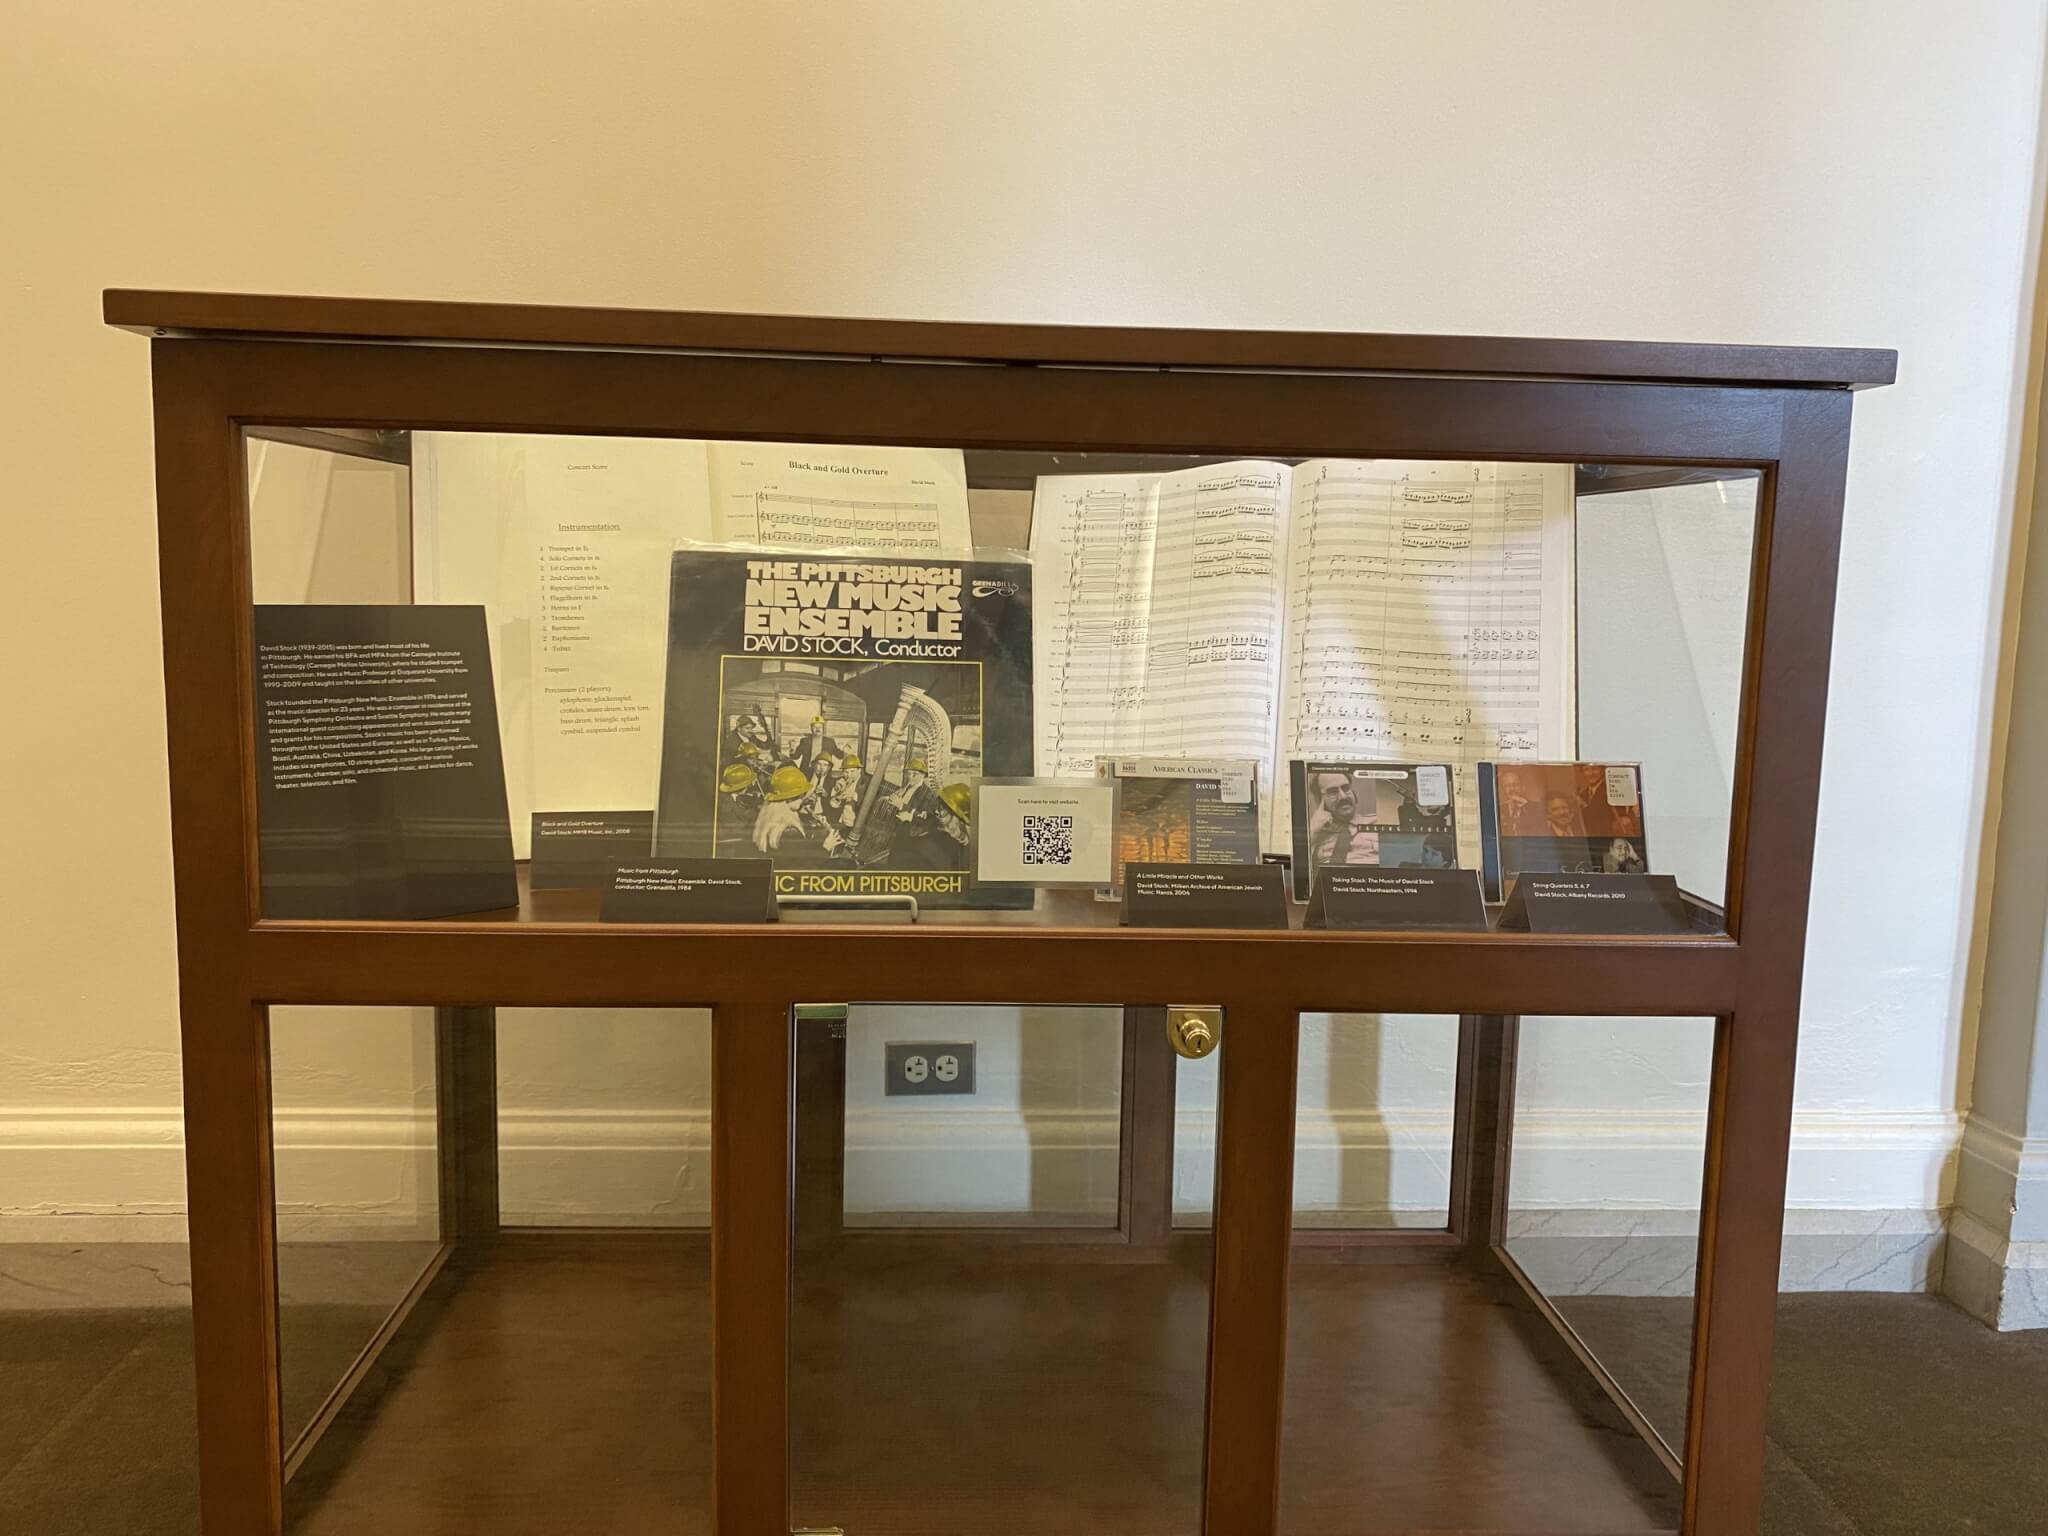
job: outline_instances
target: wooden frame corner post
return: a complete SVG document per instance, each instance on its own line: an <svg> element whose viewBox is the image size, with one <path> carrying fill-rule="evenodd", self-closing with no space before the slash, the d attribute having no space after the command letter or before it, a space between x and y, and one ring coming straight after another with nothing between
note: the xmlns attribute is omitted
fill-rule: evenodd
<svg viewBox="0 0 2048 1536"><path fill-rule="evenodd" d="M718 1536L788 1536L790 1521L788 1432L790 1272L792 1231L792 1005L720 1004L713 1007L712 1238L712 1386L713 1528Z"/></svg>
<svg viewBox="0 0 2048 1536"><path fill-rule="evenodd" d="M194 343L156 342L152 354L160 570L178 967L189 1248L191 1259L201 1528L210 1536L279 1536L283 1480L268 1015L249 987L246 949L256 890L253 747L247 723L248 569L243 466L238 433L216 390L211 348Z"/></svg>
<svg viewBox="0 0 2048 1536"><path fill-rule="evenodd" d="M1761 499L1744 710L1731 826L1729 922L1741 948L1737 1007L1718 1018L1708 1125L1691 1381L1686 1432L1685 1530L1689 1536L1753 1536L1760 1521L1771 1353L1777 1297L1801 992L1851 404L1845 391L1786 392L1782 454Z"/></svg>
<svg viewBox="0 0 2048 1536"><path fill-rule="evenodd" d="M1268 1536L1277 1529L1293 1202L1299 1016L1290 1005L1242 1001L1225 1005L1217 1147L1217 1165L1202 1529L1212 1536Z"/></svg>

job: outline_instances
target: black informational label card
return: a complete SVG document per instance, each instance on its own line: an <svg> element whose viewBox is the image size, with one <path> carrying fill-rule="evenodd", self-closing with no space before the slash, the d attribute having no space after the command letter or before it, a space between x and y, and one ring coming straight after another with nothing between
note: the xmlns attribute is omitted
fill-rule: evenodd
<svg viewBox="0 0 2048 1536"><path fill-rule="evenodd" d="M762 923L776 920L772 863L767 860L702 858L680 859L642 858L619 864L611 873L602 898L600 917L604 922L697 924Z"/></svg>
<svg viewBox="0 0 2048 1536"><path fill-rule="evenodd" d="M531 819L531 861L528 884L533 890L606 887L616 866L650 857L654 816L652 809L642 811L534 812Z"/></svg>
<svg viewBox="0 0 2048 1536"><path fill-rule="evenodd" d="M1306 927L1336 930L1486 930L1487 924L1477 870L1374 869L1363 866L1325 866L1318 869L1308 908Z"/></svg>
<svg viewBox="0 0 2048 1536"><path fill-rule="evenodd" d="M513 907L518 897L484 608L452 605L257 605L253 615L256 767L263 913L272 918L418 919Z"/></svg>
<svg viewBox="0 0 2048 1536"><path fill-rule="evenodd" d="M1248 929L1287 928L1286 869L1276 864L1166 864L1132 863L1125 867L1123 920L1127 926L1142 927Z"/></svg>
<svg viewBox="0 0 2048 1536"><path fill-rule="evenodd" d="M1577 874L1523 873L1516 877L1499 924L1501 930L1567 934L1639 934L1694 932L1692 912L1672 876L1644 874Z"/></svg>

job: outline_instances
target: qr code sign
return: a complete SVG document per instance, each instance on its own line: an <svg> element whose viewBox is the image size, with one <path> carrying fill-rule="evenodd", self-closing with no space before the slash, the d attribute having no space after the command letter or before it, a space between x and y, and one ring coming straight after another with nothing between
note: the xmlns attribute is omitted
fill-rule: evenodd
<svg viewBox="0 0 2048 1536"><path fill-rule="evenodd" d="M1073 836L1074 820L1073 816L1039 815L1026 813L1022 818L1022 863L1026 865L1057 866L1071 866L1073 862Z"/></svg>

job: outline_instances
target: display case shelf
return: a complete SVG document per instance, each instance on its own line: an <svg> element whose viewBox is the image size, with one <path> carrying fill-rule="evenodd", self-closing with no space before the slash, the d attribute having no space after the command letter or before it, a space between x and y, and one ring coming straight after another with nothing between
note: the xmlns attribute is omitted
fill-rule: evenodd
<svg viewBox="0 0 2048 1536"><path fill-rule="evenodd" d="M493 1003L505 1005L712 1005L718 1002L837 1000L1072 1005L1258 1000L1275 1011L1715 1015L1734 1010L1744 985L1739 947L1728 938L1443 934L1220 934L1180 930L1056 929L958 924L922 928L804 925L678 927L446 921L409 924L265 922L248 935L248 985L266 1003Z"/></svg>

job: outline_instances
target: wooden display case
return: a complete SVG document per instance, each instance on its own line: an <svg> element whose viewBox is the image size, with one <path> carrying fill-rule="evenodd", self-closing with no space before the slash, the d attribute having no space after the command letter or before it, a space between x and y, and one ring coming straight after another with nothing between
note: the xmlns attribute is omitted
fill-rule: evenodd
<svg viewBox="0 0 2048 1536"><path fill-rule="evenodd" d="M1279 1528L1291 1271L1350 1276L1349 1306L1424 1307L1442 1337L1314 1391L1357 1394L1376 1369L1444 1402L1444 1414L1383 1423L1359 1458L1434 1465L1432 1479L1377 1508L1363 1488L1354 1529L1561 1530L1604 1498L1586 1466L1664 1514L1631 1526L1719 1536L1755 1531L1851 391L1893 379L1891 352L1550 340L931 324L122 290L106 294L106 320L151 337L204 1523L208 1536L284 1530L286 1476L311 1445L287 1446L281 1421L268 1009L283 1004L412 1004L439 1009L443 1256L466 1265L570 1264L593 1312L607 1308L603 1235L512 1236L497 1225L492 1007L701 1005L713 1011L710 1511L644 1511L649 1531L708 1522L722 1536L778 1536L791 1528L791 1275L799 1251L829 1251L838 1263L1031 1268L1106 1257L1187 1269L1206 1294L1206 1396L1179 1425L1200 1447L1199 1528L1252 1536ZM260 912L251 692L250 563L242 432L255 423L299 441L386 457L405 428L960 445L995 484L1018 483L1039 453L1483 458L1610 466L1609 479L1744 468L1761 472L1724 900L1701 932L1670 936L1133 931L1083 901L1043 903L1029 922L701 928L596 924L591 901L532 892L517 911L414 923L266 920ZM1717 1019L1686 1434L1668 1448L1503 1248L1518 1017L1547 1013ZM1117 1225L1095 1232L850 1233L839 1230L837 1085L845 1067L828 1020L797 1017L813 1000L1124 1006L1124 1135ZM1296 1232L1291 1214L1299 1018L1305 1011L1455 1014L1460 1020L1450 1222L1439 1231ZM1189 1240L1170 1227L1172 1060L1163 1050L1165 1007L1218 1006L1225 1020L1213 1234ZM401 1307L316 1420L316 1436L409 1328L493 1329L457 1300L430 1314ZM888 1518L867 1486L855 1530L921 1529L913 1512ZM620 1436L687 1433L617 1403ZM887 1491L908 1511L928 1496L906 1472ZM1192 1529L1192 1513L1132 1520L1129 1529ZM457 1430L418 1458L468 1455ZM1520 1478L1549 1485L1519 1504L1501 1489ZM569 1488L552 1529L581 1529ZM439 1507L433 1530L462 1529L462 1508ZM1338 1499L1315 1528L1348 1528Z"/></svg>

